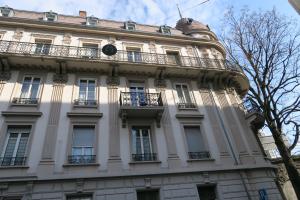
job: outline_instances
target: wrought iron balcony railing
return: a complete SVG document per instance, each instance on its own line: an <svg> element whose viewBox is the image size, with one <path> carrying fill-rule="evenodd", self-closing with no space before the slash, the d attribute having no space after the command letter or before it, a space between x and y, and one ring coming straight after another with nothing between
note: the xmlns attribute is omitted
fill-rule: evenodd
<svg viewBox="0 0 300 200"><path fill-rule="evenodd" d="M143 107L157 106L161 106L163 105L160 93L154 93L136 92L121 92L120 99L120 105L123 106Z"/></svg>
<svg viewBox="0 0 300 200"><path fill-rule="evenodd" d="M189 158L192 159L205 159L210 158L210 153L208 151L205 151L201 152L188 152Z"/></svg>
<svg viewBox="0 0 300 200"><path fill-rule="evenodd" d="M37 98L13 98L12 103L15 104L30 105L34 105L38 104L39 99Z"/></svg>
<svg viewBox="0 0 300 200"><path fill-rule="evenodd" d="M177 103L177 107L180 109L193 109L197 108L196 104L191 102L189 103L185 102L187 103Z"/></svg>
<svg viewBox="0 0 300 200"><path fill-rule="evenodd" d="M97 101L95 100L89 100L79 99L75 99L74 101L74 105L77 106L93 106L93 107L97 106Z"/></svg>
<svg viewBox="0 0 300 200"><path fill-rule="evenodd" d="M260 109L256 104L249 100L247 100L243 102L243 106L246 112L249 113L255 112L260 113L262 113L261 107Z"/></svg>
<svg viewBox="0 0 300 200"><path fill-rule="evenodd" d="M44 56L51 57L74 58L85 59L99 61L105 60L109 61L113 61L135 63L155 64L162 65L175 65L185 67L195 67L207 69L219 69L233 71L238 71L242 72L241 68L235 64L223 59L216 59L204 58L185 56L181 56L177 55L175 59L171 56L166 54L161 54L141 52L135 52L134 58L132 55L132 51L124 51L118 50L116 55L110 56L105 55L101 52L101 48L68 46L36 43L23 42L0 40L0 54L12 54L30 56Z"/></svg>
<svg viewBox="0 0 300 200"><path fill-rule="evenodd" d="M68 163L73 164L91 164L96 162L96 156L94 155L70 155L72 156L68 156Z"/></svg>
<svg viewBox="0 0 300 200"><path fill-rule="evenodd" d="M132 160L135 161L156 161L157 159L157 154L155 153L147 153L143 154L132 154Z"/></svg>
<svg viewBox="0 0 300 200"><path fill-rule="evenodd" d="M0 166L24 166L26 163L26 157L0 157Z"/></svg>

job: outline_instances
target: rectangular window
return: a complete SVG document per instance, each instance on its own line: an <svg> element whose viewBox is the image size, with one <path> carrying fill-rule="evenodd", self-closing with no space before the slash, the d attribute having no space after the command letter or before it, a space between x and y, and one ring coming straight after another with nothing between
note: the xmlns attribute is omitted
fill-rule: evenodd
<svg viewBox="0 0 300 200"><path fill-rule="evenodd" d="M127 50L127 57L129 62L141 62L142 60L141 53L139 48L129 48L125 49Z"/></svg>
<svg viewBox="0 0 300 200"><path fill-rule="evenodd" d="M180 60L180 56L178 51L168 51L166 52L167 56L167 64L172 64L179 65L181 64Z"/></svg>
<svg viewBox="0 0 300 200"><path fill-rule="evenodd" d="M216 186L212 185L208 185L210 186L199 186L197 187L199 198L202 200L215 200L217 199L216 194Z"/></svg>
<svg viewBox="0 0 300 200"><path fill-rule="evenodd" d="M99 53L101 53L98 50L98 44L88 43L83 43L82 46L80 53L81 51L81 56L84 57L91 58L95 58L99 57L98 54Z"/></svg>
<svg viewBox="0 0 300 200"><path fill-rule="evenodd" d="M185 131L188 149L189 158L192 159L198 159L209 158L209 153L206 149L206 148L204 144L203 137L199 126L184 126L184 131Z"/></svg>
<svg viewBox="0 0 300 200"><path fill-rule="evenodd" d="M36 46L35 50L35 54L44 55L48 55L50 51L52 41L50 40L43 40L37 39L36 41L35 39Z"/></svg>
<svg viewBox="0 0 300 200"><path fill-rule="evenodd" d="M128 31L133 31L137 28L136 27L134 22L125 22L125 29L130 30Z"/></svg>
<svg viewBox="0 0 300 200"><path fill-rule="evenodd" d="M72 154L69 158L69 162L73 164L79 164L94 163L95 161L94 149L95 133L95 127L89 126L74 126L73 130L72 149Z"/></svg>
<svg viewBox="0 0 300 200"><path fill-rule="evenodd" d="M86 105L95 106L96 104L96 80L92 79L80 79L79 82L79 95L77 100L75 100L75 104L78 105Z"/></svg>
<svg viewBox="0 0 300 200"><path fill-rule="evenodd" d="M157 200L161 199L159 197L159 190L145 190L143 191L137 191L137 200Z"/></svg>
<svg viewBox="0 0 300 200"><path fill-rule="evenodd" d="M132 141L132 157L134 161L151 161L156 160L156 155L157 154L153 153L152 141L151 138L150 127L143 127L133 126L131 131L132 137L131 135Z"/></svg>
<svg viewBox="0 0 300 200"><path fill-rule="evenodd" d="M192 101L192 99L189 92L188 86L184 84L177 84L175 85L176 89L178 98L179 99L178 108L196 108L196 106Z"/></svg>
<svg viewBox="0 0 300 200"><path fill-rule="evenodd" d="M26 157L26 150L30 132L31 127L17 127L9 126L7 130L7 136L6 140L0 161L2 166L19 165L25 165Z"/></svg>

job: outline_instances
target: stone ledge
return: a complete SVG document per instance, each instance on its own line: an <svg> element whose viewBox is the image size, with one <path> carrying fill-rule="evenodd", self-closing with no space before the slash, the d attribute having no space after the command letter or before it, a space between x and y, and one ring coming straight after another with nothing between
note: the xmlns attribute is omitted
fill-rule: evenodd
<svg viewBox="0 0 300 200"><path fill-rule="evenodd" d="M194 119L203 119L204 117L204 115L202 114L176 114L175 117L179 119L187 119L185 118Z"/></svg>
<svg viewBox="0 0 300 200"><path fill-rule="evenodd" d="M195 162L208 161L215 161L215 159L211 158L206 158L202 159L187 159L187 162Z"/></svg>
<svg viewBox="0 0 300 200"><path fill-rule="evenodd" d="M33 112L35 111L31 112L21 111L22 112L16 111L2 111L2 116L7 117L19 117L17 116L21 117L19 116L26 117L40 117L42 114L42 112Z"/></svg>
<svg viewBox="0 0 300 200"><path fill-rule="evenodd" d="M160 161L132 161L128 163L131 164L152 164L150 163L154 164L158 164L162 162Z"/></svg>
<svg viewBox="0 0 300 200"><path fill-rule="evenodd" d="M101 118L103 115L103 113L97 112L91 112L87 113L86 111L86 113L80 112L67 112L67 116L70 117L88 117Z"/></svg>
<svg viewBox="0 0 300 200"><path fill-rule="evenodd" d="M63 167L83 167L96 166L100 166L100 164L99 163L95 163L83 164L71 164L67 163L69 164L63 164Z"/></svg>

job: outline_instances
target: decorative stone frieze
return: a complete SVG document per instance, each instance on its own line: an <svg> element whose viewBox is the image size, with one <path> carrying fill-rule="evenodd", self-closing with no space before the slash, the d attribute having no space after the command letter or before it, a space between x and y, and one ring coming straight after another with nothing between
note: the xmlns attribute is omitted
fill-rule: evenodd
<svg viewBox="0 0 300 200"><path fill-rule="evenodd" d="M24 29L20 28L17 28L14 33L13 38L14 40L18 41L23 37Z"/></svg>
<svg viewBox="0 0 300 200"><path fill-rule="evenodd" d="M63 39L63 43L66 45L70 45L72 36L70 33L65 33Z"/></svg>

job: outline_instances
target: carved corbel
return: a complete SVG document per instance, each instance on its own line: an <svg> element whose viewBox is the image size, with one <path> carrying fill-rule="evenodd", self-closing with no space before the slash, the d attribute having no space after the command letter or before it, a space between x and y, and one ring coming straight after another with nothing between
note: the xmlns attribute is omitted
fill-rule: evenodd
<svg viewBox="0 0 300 200"><path fill-rule="evenodd" d="M83 192L84 186L84 180L82 179L77 179L76 182L76 192L81 193L79 192Z"/></svg>
<svg viewBox="0 0 300 200"><path fill-rule="evenodd" d="M67 70L67 66L66 62L62 61L60 61L58 62L59 66L56 70L56 72L53 78L53 82L58 83L66 83L68 81Z"/></svg>
<svg viewBox="0 0 300 200"><path fill-rule="evenodd" d="M0 58L0 81L6 81L10 79L11 77L10 66L7 58Z"/></svg>
<svg viewBox="0 0 300 200"><path fill-rule="evenodd" d="M164 88L166 87L165 74L165 68L161 68L159 69L158 69L156 73L155 86L159 88Z"/></svg>
<svg viewBox="0 0 300 200"><path fill-rule="evenodd" d="M204 73L198 76L199 77L197 83L199 89L203 88L207 88L209 87L207 77L208 79L207 72L204 72Z"/></svg>
<svg viewBox="0 0 300 200"><path fill-rule="evenodd" d="M119 73L119 68L118 70L119 65L115 64L110 64L111 68L110 73L109 71L109 75L107 79L107 85L112 86L118 86L120 84Z"/></svg>

